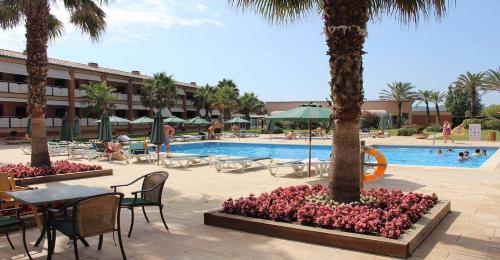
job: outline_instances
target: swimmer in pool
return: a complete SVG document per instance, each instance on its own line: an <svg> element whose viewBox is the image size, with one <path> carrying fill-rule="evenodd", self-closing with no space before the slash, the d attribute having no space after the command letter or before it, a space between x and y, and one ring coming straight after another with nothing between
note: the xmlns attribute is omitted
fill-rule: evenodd
<svg viewBox="0 0 500 260"><path fill-rule="evenodd" d="M446 151L451 152L454 150L452 148L447 148L449 149Z"/></svg>
<svg viewBox="0 0 500 260"><path fill-rule="evenodd" d="M442 150L440 149L438 149L437 152L437 154L442 154Z"/></svg>
<svg viewBox="0 0 500 260"><path fill-rule="evenodd" d="M481 150L479 149L475 149L475 151L473 155L474 156L481 156Z"/></svg>
<svg viewBox="0 0 500 260"><path fill-rule="evenodd" d="M468 159L469 159L469 152L468 151L464 151L464 153L463 153L465 158Z"/></svg>
<svg viewBox="0 0 500 260"><path fill-rule="evenodd" d="M457 157L458 161L463 161L467 160L467 157L466 159L463 152L459 152L458 155L458 159Z"/></svg>
<svg viewBox="0 0 500 260"><path fill-rule="evenodd" d="M485 156L487 156L487 150L485 149L482 150L482 155Z"/></svg>

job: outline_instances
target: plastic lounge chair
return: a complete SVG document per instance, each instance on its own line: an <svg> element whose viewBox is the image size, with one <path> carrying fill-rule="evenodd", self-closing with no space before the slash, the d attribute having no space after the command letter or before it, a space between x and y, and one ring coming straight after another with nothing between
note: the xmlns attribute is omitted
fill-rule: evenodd
<svg viewBox="0 0 500 260"><path fill-rule="evenodd" d="M144 144L142 143L131 143L129 147L129 152L128 156L129 156L138 160L139 161L143 160L144 159L148 161L150 161L152 160L151 156L149 152L149 147L144 148Z"/></svg>
<svg viewBox="0 0 500 260"><path fill-rule="evenodd" d="M233 168L237 168L237 165L241 166L239 169L240 172L244 172L245 169L249 167L253 164L257 164L257 165L262 167L266 167L267 166L262 163L259 161L266 160L270 160L270 163L272 163L272 158L270 157L246 157L242 158L224 159L223 159L215 161L214 165L217 171L220 172L225 168L229 168L232 164Z"/></svg>
<svg viewBox="0 0 500 260"><path fill-rule="evenodd" d="M168 167L174 165L178 163L181 167L186 168L193 164L198 164L202 162L203 161L209 164L210 164L209 155L184 155L180 156L166 157L162 159L162 164L166 167Z"/></svg>
<svg viewBox="0 0 500 260"><path fill-rule="evenodd" d="M31 260L32 258L27 247L25 231L25 224L21 218L19 212L19 208L11 208L7 209L0 209L0 213L9 212L10 212L15 209L15 216L4 215L0 215L0 228L4 229L5 231L5 235L10 246L14 251L15 248L9 236L8 230L12 227L18 226L21 229L22 233L23 246L28 257Z"/></svg>
<svg viewBox="0 0 500 260"><path fill-rule="evenodd" d="M122 242L120 223L120 208L124 194L115 192L103 194L82 199L67 204L60 209L49 209L49 220L52 234L52 238L49 242L48 250L49 260L54 252L56 237L56 230L67 236L73 241L74 254L76 259L79 259L77 241L89 237L99 236L98 250L101 250L103 242L103 235L112 232L117 232L120 249L124 260L126 257ZM55 218L55 213L64 213L63 218ZM72 213L70 217L66 213L68 208L71 208Z"/></svg>
<svg viewBox="0 0 500 260"><path fill-rule="evenodd" d="M154 206L159 207L159 210L162 221L167 231L168 231L168 227L165 221L163 213L163 209L164 205L162 202L162 194L164 185L169 175L166 171L156 171L142 176L127 184L121 185L115 185L110 187L116 192L117 188L120 187L130 186L143 178L143 182L141 190L132 192L133 198L124 198L121 203L121 207L129 209L131 212L131 223L128 234L128 237L130 237L133 229L134 219L134 207L141 207L145 218L149 224L149 220L146 214L145 207L148 206Z"/></svg>
<svg viewBox="0 0 500 260"><path fill-rule="evenodd" d="M279 168L286 168L291 167L293 170L295 175L299 177L303 175L303 171L305 166L305 163L299 160L296 160L292 161L287 161L283 162L271 163L268 167L269 171L272 176L276 176L277 173Z"/></svg>

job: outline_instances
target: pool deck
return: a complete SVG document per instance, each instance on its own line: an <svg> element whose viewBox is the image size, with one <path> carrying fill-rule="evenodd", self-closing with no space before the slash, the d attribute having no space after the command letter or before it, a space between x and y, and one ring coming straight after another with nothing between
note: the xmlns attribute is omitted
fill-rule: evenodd
<svg viewBox="0 0 500 260"><path fill-rule="evenodd" d="M327 183L326 177L297 177L281 168L277 177L272 177L266 169L250 169L243 173L217 173L215 169L205 165L186 168L168 168L171 177L167 180L163 197L166 207L166 219L171 231L165 232L157 210L148 210L151 224L147 224L142 215L137 211L134 232L131 238L124 237L125 250L129 259L349 259L392 259L386 257L353 251L262 236L203 225L203 212L219 207L226 198L270 191L276 187L289 185ZM437 228L419 247L411 259L500 259L500 153L496 152L486 163L491 166L476 169L433 167L389 166L384 179L368 184L366 188L381 187L427 193L436 192L441 199L452 201L452 211ZM128 165L122 162L92 161L115 171L113 176L68 181L38 185L39 188L55 188L74 184L102 187L128 182L145 173L166 168L151 164L134 162ZM89 238L90 248L79 247L81 259L120 259L119 249L114 246L111 235L106 235L102 252L97 251L97 238ZM432 145L432 140L421 140L405 137L391 137L384 139L365 138L368 145L376 144L397 145ZM3 237L0 238L0 259L24 259L19 233L10 235L17 250L11 250ZM0 163L29 162L29 156L23 155L18 146L0 145ZM59 234L54 259L73 259L73 249L68 246L66 238ZM38 231L32 228L27 234L32 254L35 259L44 259L46 251L32 246ZM449 146L500 147L500 142L479 142L459 141ZM264 137L240 139L239 142L252 142L269 143L269 138ZM129 224L129 212L123 211L122 230L126 231ZM271 143L304 144L304 140L289 141L273 139ZM313 144L331 144L331 140L314 140ZM87 160L75 159L71 160L88 164ZM238 143L238 138L223 140ZM54 157L53 160L63 160L67 157ZM139 187L122 190L127 193Z"/></svg>

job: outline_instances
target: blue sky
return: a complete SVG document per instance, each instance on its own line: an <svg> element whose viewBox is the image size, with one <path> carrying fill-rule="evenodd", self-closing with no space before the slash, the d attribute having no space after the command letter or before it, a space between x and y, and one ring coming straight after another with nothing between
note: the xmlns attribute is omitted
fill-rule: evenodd
<svg viewBox="0 0 500 260"><path fill-rule="evenodd" d="M308 100L323 100L329 96L329 70L321 17L315 16L295 24L286 26L271 26L260 17L250 12L243 13L230 8L225 0L116 0L105 8L108 15L108 30L99 42L93 43L68 23L63 37L50 44L49 56L83 63L98 62L100 66L119 69L127 71L138 70L145 74L163 71L173 75L178 81L215 84L220 78L232 78L242 91L253 91L265 101ZM450 7L447 16L440 21L430 20L421 22L418 26L402 26L390 16L369 24L364 60L364 86L366 99L377 99L379 91L394 81L409 81L419 89L446 90L447 86L461 73L468 71L476 72L500 67L500 20L498 16L500 0L456 0L456 5ZM0 33L0 48L23 51L25 43L23 26L11 31ZM491 93L483 96L483 103L500 103L500 93ZM53 6L53 13L67 23L68 16L59 6Z"/></svg>

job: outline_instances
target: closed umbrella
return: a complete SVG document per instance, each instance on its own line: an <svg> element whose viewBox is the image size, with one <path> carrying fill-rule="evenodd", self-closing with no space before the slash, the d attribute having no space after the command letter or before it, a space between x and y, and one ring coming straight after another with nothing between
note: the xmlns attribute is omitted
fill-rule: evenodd
<svg viewBox="0 0 500 260"><path fill-rule="evenodd" d="M31 125L31 118L28 118L26 133L31 137L31 130L32 132Z"/></svg>
<svg viewBox="0 0 500 260"><path fill-rule="evenodd" d="M387 115L383 115L379 117L379 120L378 129L383 131L383 130L387 129L388 121L388 117Z"/></svg>
<svg viewBox="0 0 500 260"><path fill-rule="evenodd" d="M73 135L76 136L80 134L81 134L80 119L79 120L78 116L75 116L73 127Z"/></svg>
<svg viewBox="0 0 500 260"><path fill-rule="evenodd" d="M286 111L274 114L268 117L270 124L274 121L297 121L308 122L309 138L309 154L308 175L310 178L311 170L311 165L312 143L311 141L312 137L312 131L311 126L313 121L316 122L327 122L331 120L332 110L313 103L305 105Z"/></svg>
<svg viewBox="0 0 500 260"><path fill-rule="evenodd" d="M112 134L109 116L108 116L107 112L105 112L101 115L101 119L97 121L99 121L99 126L98 139L102 142L111 142L112 140Z"/></svg>
<svg viewBox="0 0 500 260"><path fill-rule="evenodd" d="M159 155L160 149L160 145L164 143L165 141L165 136L163 119L162 115L160 112L156 113L152 127L150 138L150 142L156 145L157 145L157 149L158 166L160 158Z"/></svg>
<svg viewBox="0 0 500 260"><path fill-rule="evenodd" d="M67 113L63 116L60 132L60 141L67 141L68 154L68 158L70 155L69 142L73 141L73 132L71 128L70 119Z"/></svg>

